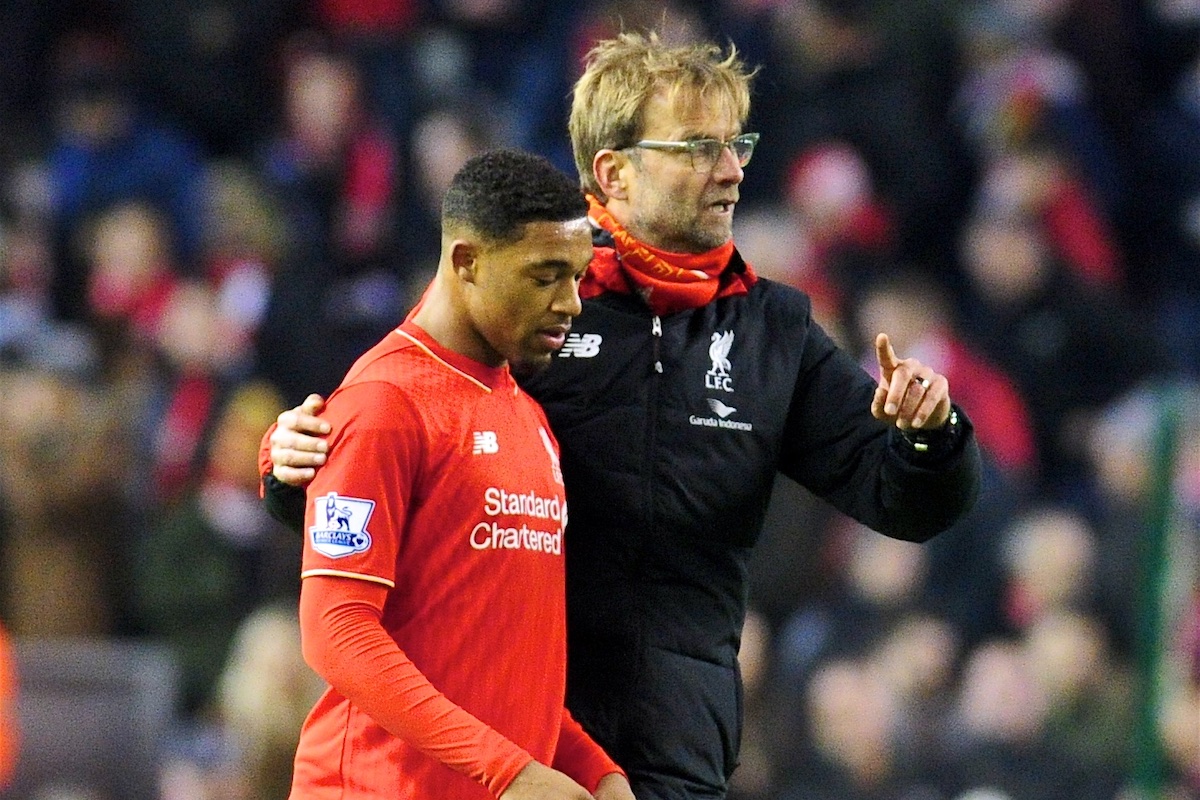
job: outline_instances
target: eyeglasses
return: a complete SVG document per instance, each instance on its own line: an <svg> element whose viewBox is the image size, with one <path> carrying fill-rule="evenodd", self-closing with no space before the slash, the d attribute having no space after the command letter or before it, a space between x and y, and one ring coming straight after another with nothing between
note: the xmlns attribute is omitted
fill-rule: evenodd
<svg viewBox="0 0 1200 800"><path fill-rule="evenodd" d="M749 163L756 145L760 137L760 133L744 133L725 140L711 138L693 139L680 141L642 140L624 149L638 148L677 153L687 153L690 157L692 166L695 171L701 173L713 171L725 148L731 149L740 167L744 167Z"/></svg>

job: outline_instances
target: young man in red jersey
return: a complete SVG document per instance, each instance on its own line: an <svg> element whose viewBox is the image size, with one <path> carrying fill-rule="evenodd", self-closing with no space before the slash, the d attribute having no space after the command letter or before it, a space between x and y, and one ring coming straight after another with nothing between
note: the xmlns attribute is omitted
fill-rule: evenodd
<svg viewBox="0 0 1200 800"><path fill-rule="evenodd" d="M563 531L568 518L557 445L540 407L513 380L510 363L527 370L548 365L580 310L578 285L593 255L585 204L577 186L542 158L514 151L496 151L473 158L457 173L444 199L442 249L437 273L416 310L381 342L361 356L329 399L324 415L336 452L308 489L300 609L305 659L330 685L304 724L296 756L292 800L371 798L545 800L634 800L623 773L564 710L566 650Z"/></svg>

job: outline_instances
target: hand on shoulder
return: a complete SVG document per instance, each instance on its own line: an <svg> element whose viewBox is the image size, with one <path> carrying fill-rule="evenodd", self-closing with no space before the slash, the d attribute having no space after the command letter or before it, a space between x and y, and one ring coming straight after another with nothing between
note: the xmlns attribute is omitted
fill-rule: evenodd
<svg viewBox="0 0 1200 800"><path fill-rule="evenodd" d="M311 394L299 406L281 413L269 438L272 473L279 481L289 485L304 486L312 481L318 468L325 463L328 445L324 438L330 431L330 425L318 416L325 406L324 398L316 394Z"/></svg>

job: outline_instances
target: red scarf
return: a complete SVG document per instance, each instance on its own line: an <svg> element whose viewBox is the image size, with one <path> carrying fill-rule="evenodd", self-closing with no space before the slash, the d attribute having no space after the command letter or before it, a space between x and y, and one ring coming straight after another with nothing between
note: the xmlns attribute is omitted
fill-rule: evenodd
<svg viewBox="0 0 1200 800"><path fill-rule="evenodd" d="M757 278L748 263L743 271L727 270L734 251L732 240L712 250L699 254L672 253L652 247L634 238L595 197L589 194L589 216L592 222L612 235L615 249L598 247L580 292L585 299L607 291L639 294L656 315L664 315L687 309L702 307L717 298L745 294Z"/></svg>

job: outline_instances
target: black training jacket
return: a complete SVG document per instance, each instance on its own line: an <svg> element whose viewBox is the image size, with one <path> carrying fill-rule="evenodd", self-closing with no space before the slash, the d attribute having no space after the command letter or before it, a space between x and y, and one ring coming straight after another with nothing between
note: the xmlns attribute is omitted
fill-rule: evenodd
<svg viewBox="0 0 1200 800"><path fill-rule="evenodd" d="M523 384L543 404L561 447L569 511L567 546L569 709L630 775L639 799L719 797L736 762L741 726L741 688L736 659L747 596L747 559L760 531L776 471L782 472L876 531L908 540L924 540L949 526L973 504L979 487L980 459L969 422L960 412L960 435L949 453L917 454L895 428L873 419L869 410L876 382L813 321L805 293L762 278L745 295L721 299L701 308L656 318L637 295L610 293L586 300L564 346L548 369ZM811 534L798 519L797 535ZM732 269L745 268L736 253Z"/></svg>
<svg viewBox="0 0 1200 800"><path fill-rule="evenodd" d="M813 321L807 295L786 285L759 278L747 295L719 299L703 307L657 318L637 295L608 293L586 300L564 346L548 369L522 383L543 405L560 444L567 495L568 708L628 774L639 800L721 798L736 762L742 722L741 685L736 659L747 598L747 559L761 529L775 473L785 473L850 516L887 535L920 541L948 527L972 506L979 489L980 458L969 420L963 414L951 446L918 454L895 429L874 419L869 410L876 382ZM269 479L268 505L298 528L302 503L282 513L287 488ZM797 535L809 535L802 520L797 520ZM745 269L736 252L731 269Z"/></svg>

